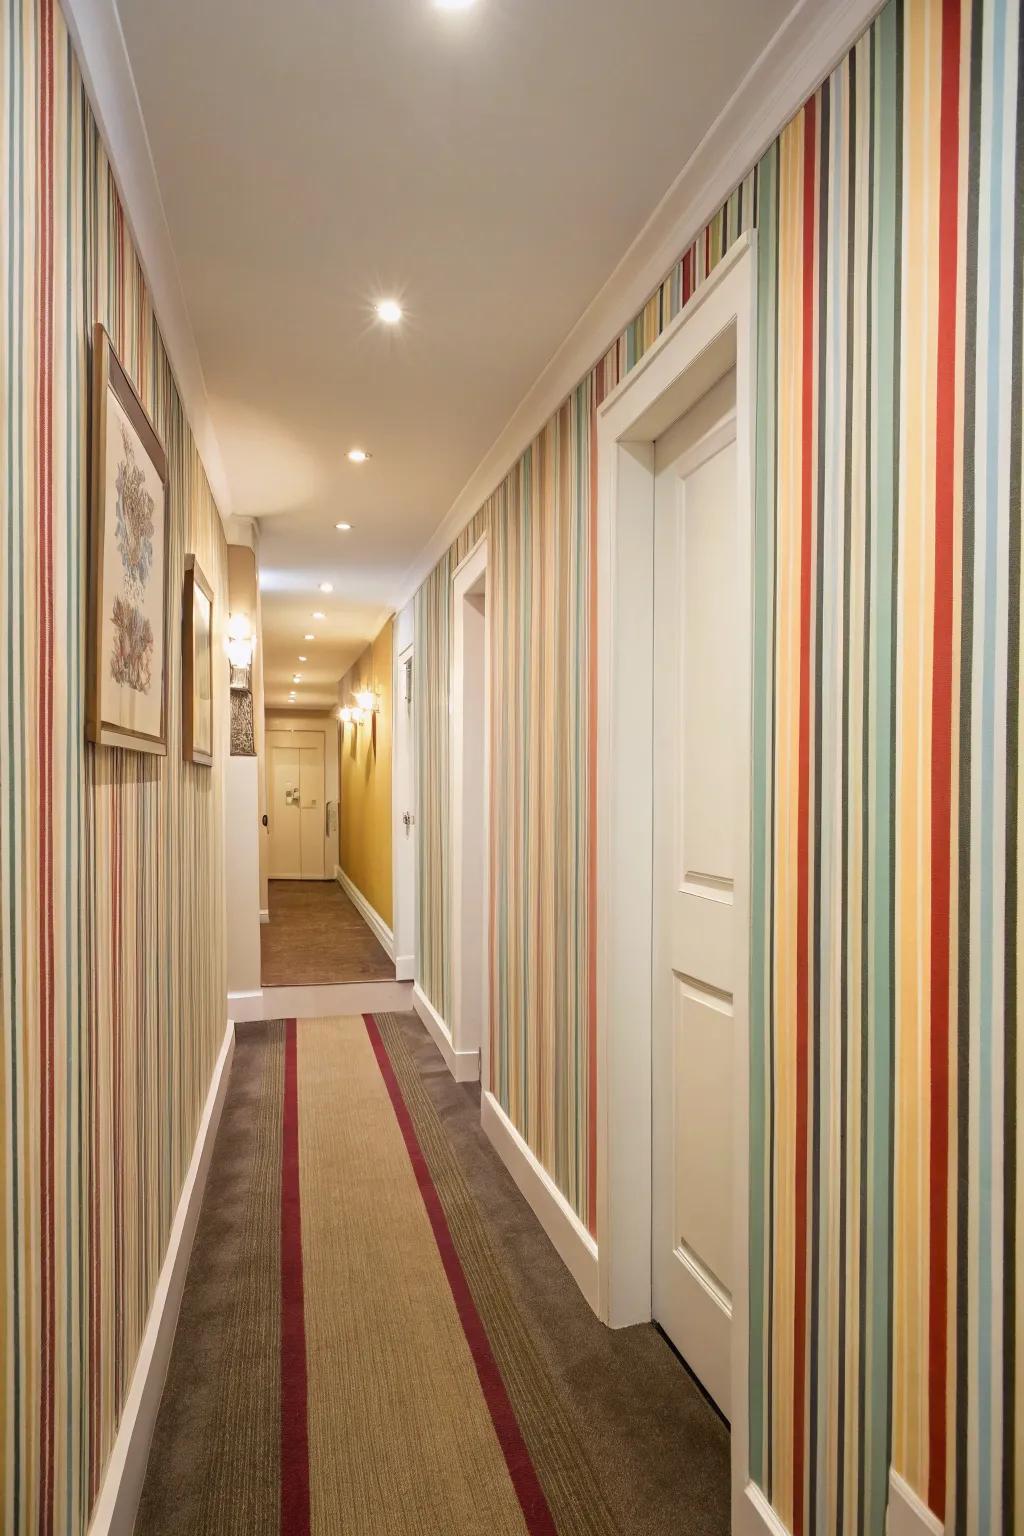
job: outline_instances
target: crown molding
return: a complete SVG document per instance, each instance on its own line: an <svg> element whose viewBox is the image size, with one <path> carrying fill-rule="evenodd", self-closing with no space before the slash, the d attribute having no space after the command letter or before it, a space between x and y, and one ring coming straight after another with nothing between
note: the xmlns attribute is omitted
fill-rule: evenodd
<svg viewBox="0 0 1024 1536"><path fill-rule="evenodd" d="M122 201L125 215L145 274L157 320L184 409L222 519L231 515L231 496L220 447L214 430L204 376L180 277L146 128L115 0L60 0L90 101Z"/></svg>
<svg viewBox="0 0 1024 1536"><path fill-rule="evenodd" d="M798 0L709 129L620 262L551 358L404 577L392 606L401 611L442 556L499 484L526 447L660 285L673 264L755 164L780 131L882 9L884 0Z"/></svg>

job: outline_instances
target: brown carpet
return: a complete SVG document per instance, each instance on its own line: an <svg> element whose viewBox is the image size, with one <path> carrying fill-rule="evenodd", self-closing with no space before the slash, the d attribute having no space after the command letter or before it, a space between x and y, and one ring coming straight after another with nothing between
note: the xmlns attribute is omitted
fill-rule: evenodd
<svg viewBox="0 0 1024 1536"><path fill-rule="evenodd" d="M422 1027L409 1015L380 1016L367 1026L359 1020L302 1021L290 1028L290 1058L282 1025L252 1026L240 1035L136 1529L157 1536L183 1532L442 1532L686 1533L728 1532L728 1434L653 1328L610 1332L595 1320L479 1129L478 1095L452 1083ZM283 1422L281 1400L295 1404L295 1359L309 1426ZM301 1251L298 1269L298 1356L289 1245ZM306 1511L280 1493L306 1479ZM289 1167L303 1215L289 1226Z"/></svg>
<svg viewBox="0 0 1024 1536"><path fill-rule="evenodd" d="M307 881L273 880L269 884L269 922L261 925L261 977L263 986L318 985L395 979L395 968L364 918L336 881Z"/></svg>

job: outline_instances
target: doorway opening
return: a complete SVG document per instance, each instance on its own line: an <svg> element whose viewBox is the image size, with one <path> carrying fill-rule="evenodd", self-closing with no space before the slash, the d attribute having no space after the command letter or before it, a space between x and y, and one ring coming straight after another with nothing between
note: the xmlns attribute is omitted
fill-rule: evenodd
<svg viewBox="0 0 1024 1536"><path fill-rule="evenodd" d="M333 710L284 721L268 716L266 733L269 835L269 921L261 925L261 981L263 989L395 980L394 964L354 901L339 883L339 753L337 716Z"/></svg>
<svg viewBox="0 0 1024 1536"><path fill-rule="evenodd" d="M451 701L452 949L451 1033L453 1050L462 1077L482 1077L486 1086L488 1019L486 947L487 925L486 823L488 770L487 633L487 538L478 543L456 571L453 582L453 657Z"/></svg>
<svg viewBox="0 0 1024 1536"><path fill-rule="evenodd" d="M747 1427L751 664L756 293L755 236L739 239L666 331L598 410L598 870L606 872L598 886L598 1311L612 1327L656 1319L731 1426L731 1517L737 1536L761 1529L764 1497L750 1481Z"/></svg>

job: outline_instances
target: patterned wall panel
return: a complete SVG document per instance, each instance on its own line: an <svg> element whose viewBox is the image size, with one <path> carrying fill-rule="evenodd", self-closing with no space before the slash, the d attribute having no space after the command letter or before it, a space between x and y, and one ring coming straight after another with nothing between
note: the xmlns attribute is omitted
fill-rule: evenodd
<svg viewBox="0 0 1024 1536"><path fill-rule="evenodd" d="M493 736L491 992L495 1091L583 1219L594 1222L593 1057L588 1048L595 880L593 828L594 601L581 577L593 515L592 443L595 406L645 352L743 229L757 227L759 272L755 638L750 1447L753 1473L794 1535L824 1530L882 1536L889 1462L955 1533L1012 1532L1024 1516L1024 1287L1018 1255L1024 1193L1020 1024L1020 533L1024 276L1024 97L1019 9L1013 0L893 0L792 121L514 468L481 514L491 531ZM439 649L437 720L447 707L448 556L419 605L421 658ZM446 882L447 841L439 823L421 850L421 903ZM421 914L437 973L446 965L446 908Z"/></svg>
<svg viewBox="0 0 1024 1536"><path fill-rule="evenodd" d="M4 0L0 13L0 174L7 217L0 223L0 903L3 1009L0 1036L0 1322L0 1526L6 1532L83 1532L116 1432L225 1021L222 773L181 762L180 603L184 554L194 551L215 589L222 621L227 592L225 545L218 516L177 395L138 263L56 0ZM83 696L90 336L94 320L103 320L167 447L171 490L170 736L165 760L85 745ZM226 755L226 678L217 694L217 764Z"/></svg>

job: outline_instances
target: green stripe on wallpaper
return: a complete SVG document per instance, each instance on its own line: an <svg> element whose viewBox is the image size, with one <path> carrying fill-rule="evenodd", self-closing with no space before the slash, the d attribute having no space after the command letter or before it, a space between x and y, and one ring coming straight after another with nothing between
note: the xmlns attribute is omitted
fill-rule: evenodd
<svg viewBox="0 0 1024 1536"><path fill-rule="evenodd" d="M493 1092L583 1220L595 1229L594 890L609 873L594 868L595 605L593 592L594 432L598 404L654 342L742 231L758 229L758 278L751 1031L750 1463L754 1476L793 1535L825 1531L881 1536L890 1464L956 1533L1013 1532L1024 1503L1024 1284L1015 1256L1024 1186L1019 1025L1020 708L1021 273L1024 268L1024 119L1019 12L1013 0L893 0L810 99L519 460L417 598L419 743L446 742L450 574L471 540L489 532L492 730L490 970ZM447 1000L447 764L420 785L422 982L442 1014Z"/></svg>
<svg viewBox="0 0 1024 1536"><path fill-rule="evenodd" d="M4 362L0 446L4 503L0 529L0 975L3 1003L0 1130L0 1435L0 1528L8 1532L83 1532L113 1444L225 1022L221 774L182 763L179 709L171 708L166 760L87 746L84 739L85 572L91 331L102 320L166 443L170 473L171 571L183 572L185 551L194 551L219 595L226 595L226 552L220 520L188 428L63 19L55 0L5 0L0 15L0 173L10 214L0 231L0 355ZM180 698L179 601L172 584L169 655L171 699Z"/></svg>

